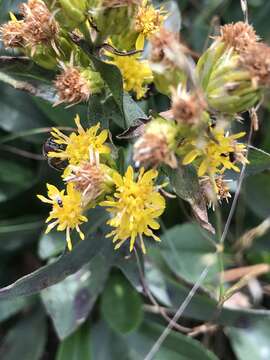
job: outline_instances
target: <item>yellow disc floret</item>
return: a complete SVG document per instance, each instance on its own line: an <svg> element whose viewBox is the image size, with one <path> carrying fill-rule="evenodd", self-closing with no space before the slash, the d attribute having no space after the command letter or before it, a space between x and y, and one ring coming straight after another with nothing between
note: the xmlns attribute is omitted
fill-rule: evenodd
<svg viewBox="0 0 270 360"><path fill-rule="evenodd" d="M63 150L59 148L59 151L53 151L48 153L48 157L57 158L64 160L68 160L71 165L77 165L84 161L87 161L89 157L89 151L91 150L100 154L110 154L110 148L108 145L104 144L108 136L108 130L103 130L98 134L97 134L100 127L100 123L86 130L85 131L81 125L79 116L77 115L75 122L77 126L78 131L77 133L73 132L68 136L64 134L57 128L53 128L52 135L56 143L65 147Z"/></svg>
<svg viewBox="0 0 270 360"><path fill-rule="evenodd" d="M158 176L158 172L154 170L150 170L145 173L143 167L140 171L137 180L134 180L134 173L133 169L130 165L123 177L115 171L113 178L116 188L115 193L113 197L109 197L99 205L108 207L108 211L112 214L112 218L107 222L111 227L115 228L107 237L113 236L113 242L117 242L115 249L118 249L126 240L130 239L130 251L132 251L137 237L139 237L141 247L144 254L146 252L143 240L143 235L154 238L157 242L161 240L153 233L152 229L156 230L160 227L158 223L155 219L159 217L163 212L165 208L165 201L158 191L158 187L154 187L154 179Z"/></svg>
<svg viewBox="0 0 270 360"><path fill-rule="evenodd" d="M192 163L196 158L199 164L198 171L198 176L202 176L206 174L212 175L215 174L222 174L226 169L230 169L239 172L239 168L235 165L238 161L243 164L248 162L245 156L246 150L246 145L237 142L236 139L243 137L246 133L242 132L234 135L225 134L223 130L215 129L210 131L210 137L200 142L196 140L192 140L190 143L192 149L187 153L183 159L183 164L186 165Z"/></svg>
<svg viewBox="0 0 270 360"><path fill-rule="evenodd" d="M142 98L145 94L147 90L147 84L149 84L153 81L153 77L151 68L150 68L148 60L141 60L139 53L132 55L121 56L115 54L107 53L111 59L109 63L116 65L120 71L122 75L124 84L124 90L128 92L131 91L135 92L137 99Z"/></svg>
<svg viewBox="0 0 270 360"><path fill-rule="evenodd" d="M48 194L48 198L41 195L36 195L42 202L47 203L52 205L52 209L50 213L48 218L46 219L46 223L49 223L46 230L46 233L50 232L57 225L57 231L66 231L66 239L69 250L72 250L72 244L70 236L70 231L74 229L78 232L81 239L84 240L84 235L81 231L79 227L82 223L87 221L87 218L83 214L84 209L83 209L82 205L81 193L76 190L75 189L73 184L67 184L66 195L65 190L59 191L54 185L47 184Z"/></svg>

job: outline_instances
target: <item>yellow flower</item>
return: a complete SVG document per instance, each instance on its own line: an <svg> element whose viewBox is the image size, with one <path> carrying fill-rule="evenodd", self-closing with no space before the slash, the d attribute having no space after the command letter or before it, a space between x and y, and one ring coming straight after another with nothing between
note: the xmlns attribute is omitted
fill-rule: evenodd
<svg viewBox="0 0 270 360"><path fill-rule="evenodd" d="M191 163L198 158L199 167L198 170L198 176L202 176L206 174L212 175L215 174L222 174L227 169L231 169L239 173L239 168L235 164L236 162L245 163L249 163L245 156L246 149L245 145L237 142L236 139L243 137L246 133L242 132L230 136L228 133L224 134L224 130L213 129L215 130L211 130L211 135L203 144L199 146L196 140L192 140L190 144L192 145L192 150L187 153L183 159L182 164L186 165Z"/></svg>
<svg viewBox="0 0 270 360"><path fill-rule="evenodd" d="M143 49L144 43L145 38L148 38L155 33L160 30L166 17L166 13L163 10L163 8L155 9L153 5L149 4L149 0L143 0L139 8L135 18L135 29L139 34L138 38L136 43L139 49Z"/></svg>
<svg viewBox="0 0 270 360"><path fill-rule="evenodd" d="M48 194L48 198L41 195L36 195L42 202L47 203L52 205L52 209L50 213L48 218L46 219L46 223L50 222L47 226L46 233L48 233L57 225L57 231L66 231L66 239L69 251L73 250L72 249L72 244L70 236L70 230L74 229L78 232L81 239L84 240L84 235L81 231L79 227L82 223L87 221L86 217L82 215L84 209L82 208L81 201L81 194L75 190L73 184L68 184L67 186L66 195L65 190L59 191L54 185L47 184ZM49 221L53 220L52 222Z"/></svg>
<svg viewBox="0 0 270 360"><path fill-rule="evenodd" d="M75 122L77 126L78 133L73 132L68 136L64 134L59 130L57 128L53 128L51 134L54 138L55 142L62 147L57 151L49 152L47 157L58 158L64 160L68 160L71 165L77 165L80 163L89 159L89 151L97 152L100 154L110 154L110 149L108 145L104 144L108 136L108 130L102 130L98 136L97 133L100 127L100 123L86 130L85 131L81 125L79 116L77 115L75 119Z"/></svg>
<svg viewBox="0 0 270 360"><path fill-rule="evenodd" d="M158 193L158 188L154 186L153 181L157 176L158 172L154 170L150 170L145 173L143 167L140 171L137 181L134 181L134 175L133 168L129 166L123 178L119 173L115 172L113 176L113 180L116 186L116 191L113 197L109 197L99 205L109 207L108 211L114 216L107 222L111 227L115 228L107 237L113 236L113 242L118 242L114 249L118 249L124 242L130 238L130 251L132 251L138 235L143 253L147 252L146 251L143 239L143 235L152 237L157 241L161 240L153 233L152 229L156 230L160 227L158 223L155 219L159 217L163 212L165 208L165 199Z"/></svg>
<svg viewBox="0 0 270 360"><path fill-rule="evenodd" d="M110 53L109 55L111 59L109 63L116 65L119 69L122 75L124 84L124 90L128 92L133 90L136 94L137 99L142 98L145 94L147 90L147 84L149 84L153 81L153 77L151 68L150 68L148 60L140 60L140 54L138 53L132 55L128 55L122 56Z"/></svg>

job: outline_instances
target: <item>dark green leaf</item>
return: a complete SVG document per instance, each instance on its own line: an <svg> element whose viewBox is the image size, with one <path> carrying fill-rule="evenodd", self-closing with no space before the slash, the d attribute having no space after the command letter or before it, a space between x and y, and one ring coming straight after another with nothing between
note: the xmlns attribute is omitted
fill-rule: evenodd
<svg viewBox="0 0 270 360"><path fill-rule="evenodd" d="M112 251L111 246L106 253L100 254L93 258L91 262L83 267L79 271L57 284L45 289L41 293L42 299L48 313L52 320L57 333L60 338L64 339L76 330L81 323L85 321L95 302L98 296L103 289L106 280L110 269L112 254L109 253Z"/></svg>
<svg viewBox="0 0 270 360"><path fill-rule="evenodd" d="M208 275L208 278L204 281L207 283L216 279L218 272L218 263L215 244L211 243L209 239L209 235L197 226L189 223L181 225L177 225L167 231L162 235L161 250L165 260L170 269L188 282L196 282L204 268L208 265L211 265L211 270Z"/></svg>
<svg viewBox="0 0 270 360"><path fill-rule="evenodd" d="M215 355L204 347L197 341L191 338L171 330L170 333L159 349L154 358L156 360L183 360L192 359L209 360L217 360ZM128 336L128 344L135 349L138 354L137 359L144 359L158 339L165 328L153 322L145 321L140 328L135 332Z"/></svg>
<svg viewBox="0 0 270 360"><path fill-rule="evenodd" d="M270 357L270 345L269 340L270 318L255 322L247 322L243 328L227 328L226 333L229 337L232 346L237 356L237 360L268 360Z"/></svg>
<svg viewBox="0 0 270 360"><path fill-rule="evenodd" d="M98 228L105 220L105 212L98 209L96 212L92 210L92 223L93 225L89 231L91 232L91 236L86 236L86 239L78 244L71 252L67 252L54 262L39 269L28 275L21 278L11 285L4 288L0 289L0 299L12 299L21 296L31 295L38 292L63 280L68 276L77 272L82 266L91 261L94 256L98 254L103 247L107 240L104 239L104 235L96 233Z"/></svg>
<svg viewBox="0 0 270 360"><path fill-rule="evenodd" d="M31 360L40 360L43 353L46 341L46 319L41 309L37 309L35 312L19 321L8 333L4 339L1 345L0 350L0 356L1 360L16 360L20 359Z"/></svg>
<svg viewBox="0 0 270 360"><path fill-rule="evenodd" d="M58 349L56 360L91 360L90 336L89 324L85 324L72 335L63 341L61 343Z"/></svg>
<svg viewBox="0 0 270 360"><path fill-rule="evenodd" d="M137 328L142 320L142 302L140 297L138 294L125 278L119 273L114 273L109 279L102 295L101 304L101 310L104 317L111 327L118 332L122 333L126 333L131 331Z"/></svg>

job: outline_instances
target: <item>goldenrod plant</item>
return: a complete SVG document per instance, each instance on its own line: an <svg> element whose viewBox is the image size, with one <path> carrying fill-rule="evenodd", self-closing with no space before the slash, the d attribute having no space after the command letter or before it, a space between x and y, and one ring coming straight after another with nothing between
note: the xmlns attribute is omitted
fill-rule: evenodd
<svg viewBox="0 0 270 360"><path fill-rule="evenodd" d="M0 198L0 257L1 261L0 314L1 328L0 359L21 358L26 360L51 359L61 360L172 359L266 359L270 358L269 331L269 287L270 255L267 233L270 227L269 182L270 159L268 134L269 128L270 53L268 24L269 8L266 1L178 1L159 2L151 0L30 0L18 2L0 0L0 107L0 145L1 149Z"/></svg>

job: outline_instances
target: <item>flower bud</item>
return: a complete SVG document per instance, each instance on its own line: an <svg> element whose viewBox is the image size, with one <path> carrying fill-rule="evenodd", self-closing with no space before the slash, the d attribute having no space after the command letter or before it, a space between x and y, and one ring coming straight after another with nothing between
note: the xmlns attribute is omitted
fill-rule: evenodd
<svg viewBox="0 0 270 360"><path fill-rule="evenodd" d="M153 72L154 78L154 83L158 91L166 95L170 95L170 90L172 86L176 88L179 83L183 83L186 81L186 77L185 73L181 68L180 64L181 58L185 57L186 48L181 44L179 40L179 36L175 33L169 31L164 28L163 27L160 31L151 36L150 41L151 48L150 55L150 65Z"/></svg>
<svg viewBox="0 0 270 360"><path fill-rule="evenodd" d="M67 20L71 21L71 25L75 27L74 24L78 25L86 20L87 10L87 0L58 0L58 2L61 7L61 16L64 15Z"/></svg>
<svg viewBox="0 0 270 360"><path fill-rule="evenodd" d="M113 41L116 46L121 49L129 50L134 48L137 35L136 31L132 28L133 20L139 1L137 0L101 0L99 5L97 7L90 10L90 14L96 27L98 31L98 35L101 41L109 36Z"/></svg>
<svg viewBox="0 0 270 360"><path fill-rule="evenodd" d="M178 125L186 126L189 128L193 126L198 126L203 123L203 125L208 124L208 117L205 112L207 105L204 99L203 95L199 90L192 92L187 92L180 84L175 91L175 89L172 90L172 115L174 119L180 124Z"/></svg>
<svg viewBox="0 0 270 360"><path fill-rule="evenodd" d="M136 142L134 146L134 154L133 158L137 167L142 165L147 167L152 166L157 167L163 163L168 165L173 168L177 168L177 160L174 151L176 147L176 138L178 130L176 124L172 121L165 120L164 118L159 117L152 120L145 126L144 133Z"/></svg>
<svg viewBox="0 0 270 360"><path fill-rule="evenodd" d="M260 52L254 50L261 46L257 41L258 39L254 30L251 26L245 23L240 22L223 26L220 31L221 35L217 37L212 45L201 57L197 65L197 75L204 91L209 105L215 110L231 114L246 111L256 104L261 99L261 90L259 83L254 81L254 75L250 66L250 61L252 54Z"/></svg>
<svg viewBox="0 0 270 360"><path fill-rule="evenodd" d="M58 93L59 99L55 105L55 106L62 103L66 103L71 106L78 103L87 101L91 95L101 92L104 86L104 83L99 73L90 69L81 69L72 65L73 64L67 65L61 63L63 70L61 74L57 76L57 77L54 83Z"/></svg>

